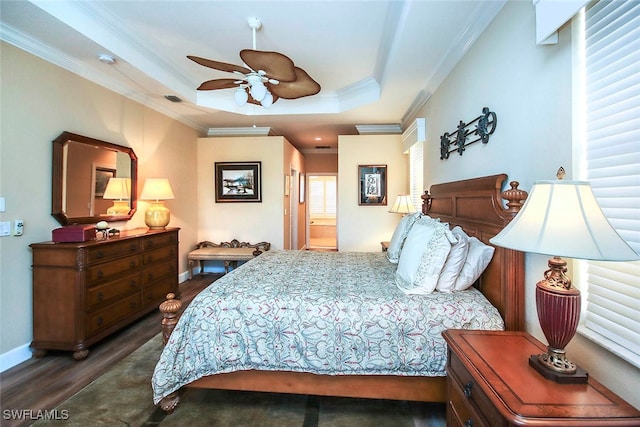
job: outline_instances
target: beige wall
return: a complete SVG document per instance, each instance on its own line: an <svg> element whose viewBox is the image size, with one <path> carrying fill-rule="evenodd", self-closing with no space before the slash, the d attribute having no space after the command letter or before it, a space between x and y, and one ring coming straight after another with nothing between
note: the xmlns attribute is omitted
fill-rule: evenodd
<svg viewBox="0 0 640 427"><path fill-rule="evenodd" d="M381 250L380 242L390 240L394 230L401 218L400 215L388 213L397 195L408 191L408 182L406 177L407 155L402 153L401 135L358 135L356 136L340 136L338 143L338 211L337 219L338 247L339 251L377 251ZM362 206L358 205L359 190L358 165L383 165L387 164L387 206Z"/></svg>
<svg viewBox="0 0 640 427"><path fill-rule="evenodd" d="M139 191L146 176L160 176L169 178L177 199L166 202L172 213L171 226L180 227L180 272L185 272L186 250L196 242L197 213L193 208L196 204L195 169L197 132L180 123L3 42L0 50L2 85L0 135L0 196L6 198L6 212L0 214L0 221L24 220L24 236L0 237L0 356L3 367L12 360L29 354L28 345L32 339L31 255L29 243L51 240L51 230L60 226L51 215L52 140L65 130L133 148L139 159ZM131 221L111 224L121 229L144 227L144 212L147 203L138 202L138 211Z"/></svg>
<svg viewBox="0 0 640 427"><path fill-rule="evenodd" d="M269 241L274 249L284 249L284 151L285 138L278 136L267 136L265 137L226 137L198 138L197 163L198 174L197 179L198 196L197 207L199 228L198 233L198 241L207 240L217 242L235 239L252 242ZM232 162L235 161L260 161L262 172L262 202L215 203L214 172L215 162Z"/></svg>
<svg viewBox="0 0 640 427"><path fill-rule="evenodd" d="M559 166L564 166L570 177L572 173L571 93L572 77L570 24L562 28L558 45L536 46L535 41L535 14L531 2L509 1L480 39L471 48L416 117L426 117L427 139L425 147L424 180L425 187L435 183L498 173L507 173L510 180L519 180L522 189L529 190L535 180L553 179ZM568 347L569 357L588 371L595 378L636 406L640 408L640 396L637 392L637 385L640 381L640 370L581 336L577 335ZM453 131L460 120L469 121L479 115L485 106L497 113L497 129L486 146L479 143L469 146L463 155L454 154L447 160L439 160L439 138L444 132ZM536 314L534 289L547 267L547 257L533 254L526 254L526 329L544 342Z"/></svg>
<svg viewBox="0 0 640 427"><path fill-rule="evenodd" d="M337 173L338 169L338 153L320 154L310 153L312 154L305 154L305 162L307 173L313 174L314 173L326 174L327 173Z"/></svg>

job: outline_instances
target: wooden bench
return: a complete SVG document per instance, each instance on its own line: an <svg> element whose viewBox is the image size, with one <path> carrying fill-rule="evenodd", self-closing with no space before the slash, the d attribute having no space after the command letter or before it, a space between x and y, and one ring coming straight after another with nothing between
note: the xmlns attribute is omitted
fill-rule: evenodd
<svg viewBox="0 0 640 427"><path fill-rule="evenodd" d="M236 269L238 261L247 261L270 249L270 243L266 242L262 242L254 244L243 242L234 239L230 242L223 242L216 244L208 241L204 241L197 244L195 249L188 254L188 260L189 278L192 278L193 265L196 260L199 264L200 274L203 274L203 261L223 261L225 270L225 275L229 270L229 265Z"/></svg>

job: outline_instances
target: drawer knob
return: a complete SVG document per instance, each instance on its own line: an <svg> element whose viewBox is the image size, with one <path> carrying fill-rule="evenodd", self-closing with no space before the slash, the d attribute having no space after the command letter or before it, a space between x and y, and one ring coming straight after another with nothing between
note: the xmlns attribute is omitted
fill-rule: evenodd
<svg viewBox="0 0 640 427"><path fill-rule="evenodd" d="M464 422L464 427L473 427L473 423L474 424L472 419L469 419Z"/></svg>
<svg viewBox="0 0 640 427"><path fill-rule="evenodd" d="M98 292L97 297L98 301L102 301L104 297L104 296L103 292Z"/></svg>
<svg viewBox="0 0 640 427"><path fill-rule="evenodd" d="M130 283L129 284L131 288L135 288L136 286L136 281L134 280L130 280Z"/></svg>
<svg viewBox="0 0 640 427"><path fill-rule="evenodd" d="M136 267L136 262L133 260L131 260L130 264L130 268L132 268L132 269Z"/></svg>
<svg viewBox="0 0 640 427"><path fill-rule="evenodd" d="M97 278L100 279L102 278L104 274L102 270L98 270L97 273Z"/></svg>
<svg viewBox="0 0 640 427"><path fill-rule="evenodd" d="M464 391L463 389L464 395L468 398L470 398L472 394L472 390L473 384L470 382L464 386Z"/></svg>
<svg viewBox="0 0 640 427"><path fill-rule="evenodd" d="M104 255L102 251L98 251L96 254L96 256L99 260L100 259L104 257Z"/></svg>
<svg viewBox="0 0 640 427"><path fill-rule="evenodd" d="M101 316L97 318L96 323L99 327L100 326L104 323L104 320L102 316Z"/></svg>

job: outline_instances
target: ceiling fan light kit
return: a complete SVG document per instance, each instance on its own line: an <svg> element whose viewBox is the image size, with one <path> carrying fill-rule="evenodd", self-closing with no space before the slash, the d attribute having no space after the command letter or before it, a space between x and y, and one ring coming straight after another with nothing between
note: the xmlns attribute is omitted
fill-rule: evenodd
<svg viewBox="0 0 640 427"><path fill-rule="evenodd" d="M248 18L248 24L253 34L253 49L244 49L239 53L246 67L188 55L187 58L205 67L236 74L239 78L233 79L217 79L204 82L196 89L202 91L235 88L234 98L237 105L242 106L248 102L268 108L280 98L289 99L294 99L317 94L321 88L304 70L295 66L293 61L285 55L277 52L263 51L256 50L256 32L262 25L258 18Z"/></svg>

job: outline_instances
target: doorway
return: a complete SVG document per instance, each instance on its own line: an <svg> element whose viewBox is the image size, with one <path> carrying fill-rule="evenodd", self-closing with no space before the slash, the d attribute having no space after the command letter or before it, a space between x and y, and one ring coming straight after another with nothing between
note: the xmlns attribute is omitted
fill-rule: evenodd
<svg viewBox="0 0 640 427"><path fill-rule="evenodd" d="M336 222L337 202L337 175L333 174L317 174L308 176L308 208L309 240L308 245L309 249L333 250L337 250L337 226Z"/></svg>

